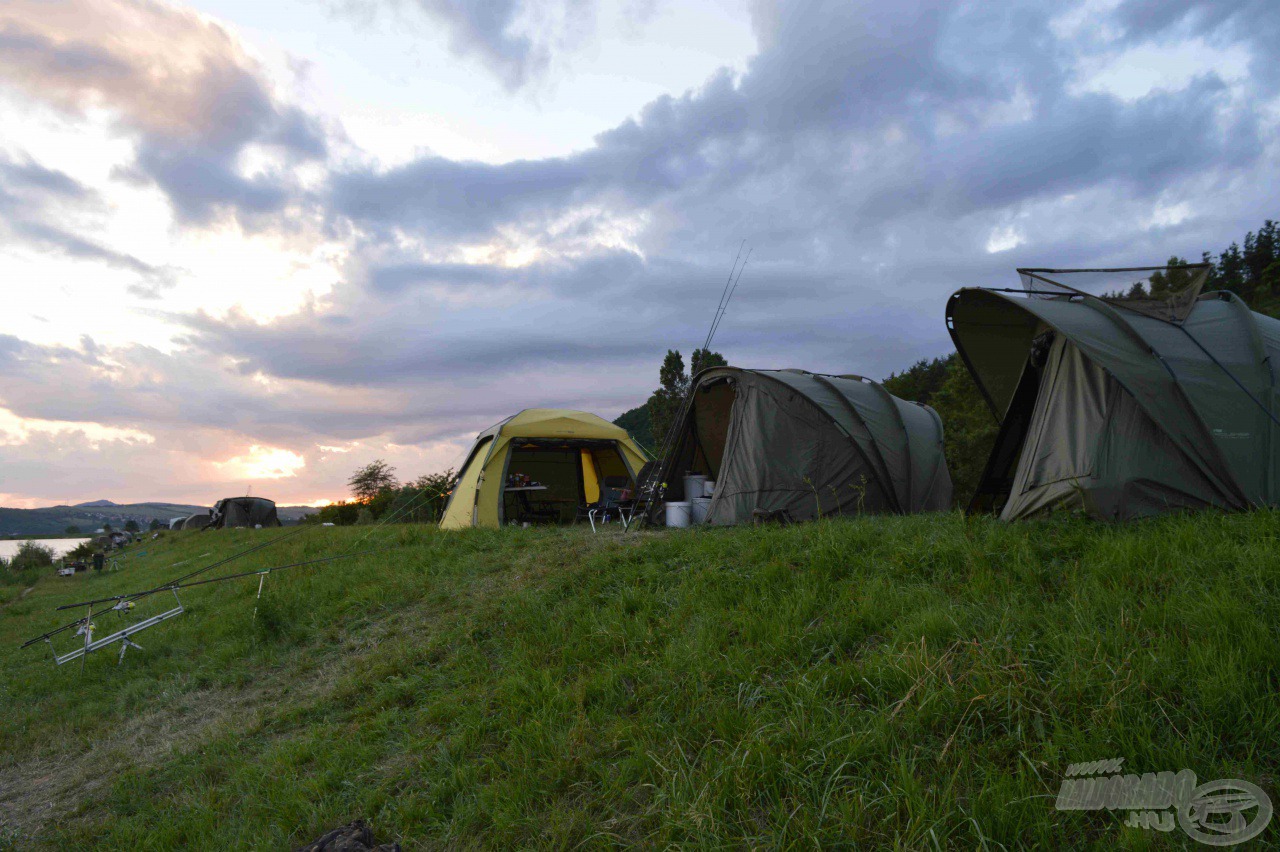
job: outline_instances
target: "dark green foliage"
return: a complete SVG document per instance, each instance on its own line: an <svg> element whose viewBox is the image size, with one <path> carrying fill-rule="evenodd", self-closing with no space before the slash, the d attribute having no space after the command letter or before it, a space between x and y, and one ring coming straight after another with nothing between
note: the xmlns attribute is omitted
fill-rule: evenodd
<svg viewBox="0 0 1280 852"><path fill-rule="evenodd" d="M953 353L947 356L930 360L922 359L911 367L899 373L893 373L881 383L888 392L902 399L928 404L947 379L951 363L957 359Z"/></svg>
<svg viewBox="0 0 1280 852"><path fill-rule="evenodd" d="M706 369L721 366L728 366L726 359L719 353L700 348L694 350L691 357L689 379Z"/></svg>
<svg viewBox="0 0 1280 852"><path fill-rule="evenodd" d="M395 475L395 468L380 458L358 469L348 481L354 500L358 502L366 503L373 499L383 492L397 487L398 481Z"/></svg>
<svg viewBox="0 0 1280 852"><path fill-rule="evenodd" d="M976 490L998 432L998 425L994 415L961 359L954 354L949 361L946 379L930 402L942 419L944 431L945 453L953 483L954 503L959 509L966 506Z"/></svg>
<svg viewBox="0 0 1280 852"><path fill-rule="evenodd" d="M65 532L67 535L76 536L81 534L80 528L74 525L66 526Z"/></svg>
<svg viewBox="0 0 1280 852"><path fill-rule="evenodd" d="M645 445L657 450L665 438L689 389L692 377L702 370L717 366L728 366L722 354L699 348L694 350L691 359L691 370L686 373L683 357L678 350L668 350L661 366L659 376L660 384L643 407L647 411L650 425L649 433L651 441Z"/></svg>
<svg viewBox="0 0 1280 852"><path fill-rule="evenodd" d="M688 380L683 359L679 351L669 349L660 368L658 389L651 395L646 405L650 416L652 432L658 442L662 442L666 436L687 390Z"/></svg>
<svg viewBox="0 0 1280 852"><path fill-rule="evenodd" d="M318 525L326 523L332 523L339 526L345 526L355 524L361 504L354 502L338 501L322 507L315 512L304 517L301 523Z"/></svg>
<svg viewBox="0 0 1280 852"><path fill-rule="evenodd" d="M139 523L132 519L126 521L124 527L124 531L132 533L136 533L140 531Z"/></svg>
<svg viewBox="0 0 1280 852"><path fill-rule="evenodd" d="M91 541L83 541L78 544L64 556L69 561L82 560L89 559L94 554L95 549Z"/></svg>
<svg viewBox="0 0 1280 852"><path fill-rule="evenodd" d="M656 450L649 410L647 404L626 411L612 422L626 430L634 440L647 450Z"/></svg>
<svg viewBox="0 0 1280 852"><path fill-rule="evenodd" d="M451 490L456 480L456 473L452 468L443 472L423 475L411 483L387 485L364 501L340 501L323 507L303 519L302 523L309 524L332 523L339 526L361 523L361 512L366 509L371 519L378 522L411 523L437 523L441 518Z"/></svg>
<svg viewBox="0 0 1280 852"><path fill-rule="evenodd" d="M20 544L17 552L8 562L8 568L13 571L25 571L33 569L51 567L54 563L54 552L51 548L32 541L25 541Z"/></svg>

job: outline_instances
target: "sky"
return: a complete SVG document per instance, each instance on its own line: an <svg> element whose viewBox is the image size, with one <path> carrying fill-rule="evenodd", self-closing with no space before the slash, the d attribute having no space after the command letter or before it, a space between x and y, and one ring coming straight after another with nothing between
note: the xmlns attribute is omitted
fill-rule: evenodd
<svg viewBox="0 0 1280 852"><path fill-rule="evenodd" d="M734 258L745 241L752 255L714 345L735 365L881 377L952 350L942 318L947 296L961 286L1017 286L1016 266L1132 266L1219 250L1278 214L1272 187L1280 184L1280 5L1268 0L1085 0L1081 2L788 2L784 0L490 0L199 0L4 0L0 11L0 505L26 508L95 499L180 501L203 505L247 489L287 505L341 499L354 468L383 457L407 479L457 465L477 432L526 406L581 408L611 419L647 398L666 350L700 345Z"/></svg>

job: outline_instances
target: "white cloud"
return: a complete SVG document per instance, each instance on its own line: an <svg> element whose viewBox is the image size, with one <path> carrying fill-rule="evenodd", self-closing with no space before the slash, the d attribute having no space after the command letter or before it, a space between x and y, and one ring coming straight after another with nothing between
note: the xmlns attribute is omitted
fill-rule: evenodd
<svg viewBox="0 0 1280 852"><path fill-rule="evenodd" d="M1070 92L1103 92L1131 101L1144 97L1157 90L1180 90L1186 88L1195 78L1211 74L1230 84L1238 83L1247 78L1250 55L1249 50L1241 45L1216 46L1202 37L1185 41L1140 43L1089 57L1079 64ZM1175 136L1186 129L1170 126L1169 133Z"/></svg>
<svg viewBox="0 0 1280 852"><path fill-rule="evenodd" d="M1024 242L1024 238L1016 227L1011 225L997 228L992 230L985 244L986 253L993 254L1008 251L1016 248Z"/></svg>

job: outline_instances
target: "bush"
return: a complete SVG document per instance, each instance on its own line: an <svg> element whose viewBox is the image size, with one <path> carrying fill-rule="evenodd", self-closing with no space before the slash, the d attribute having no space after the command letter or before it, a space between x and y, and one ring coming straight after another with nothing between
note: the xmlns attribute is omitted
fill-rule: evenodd
<svg viewBox="0 0 1280 852"><path fill-rule="evenodd" d="M35 568L48 567L54 565L54 552L52 548L30 541L25 541L20 545L16 554L9 560L8 569L15 571L21 571Z"/></svg>
<svg viewBox="0 0 1280 852"><path fill-rule="evenodd" d="M66 554L66 558L73 561L91 558L95 551L91 541L87 540L78 544Z"/></svg>

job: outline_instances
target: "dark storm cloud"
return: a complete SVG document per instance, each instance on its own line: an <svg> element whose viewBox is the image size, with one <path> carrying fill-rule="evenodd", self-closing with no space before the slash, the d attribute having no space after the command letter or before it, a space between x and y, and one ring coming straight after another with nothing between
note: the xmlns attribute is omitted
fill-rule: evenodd
<svg viewBox="0 0 1280 852"><path fill-rule="evenodd" d="M992 45L991 77L981 78L974 57L955 54L971 32L980 43L990 39L989 21L951 3L912 3L891 6L840 4L837 11L787 8L764 50L740 81L723 72L694 93L656 99L634 119L600 135L594 148L566 158L491 165L426 158L383 173L349 172L334 178L333 209L368 228L415 231L428 242L483 238L506 225L537 229L575 205L598 203L617 211L682 208L687 198L732 217L731 205L784 207L788 215L772 217L785 229L792 211L842 209L866 220L903 215L920 206L940 206L958 216L1116 180L1145 195L1203 167L1226 168L1250 162L1262 153L1256 120L1248 109L1229 114L1232 94L1212 75L1178 92L1155 92L1131 104L1107 94L1066 92L1067 72L1048 74L1036 69L1053 58L1038 47L1045 34L1021 30L1005 44ZM1025 114L1014 120L991 119L1018 94L1014 82L1026 79L1046 88L1023 93ZM751 193L751 184L784 175L791 186L772 196ZM1023 23L1047 28L1049 18L1027 14Z"/></svg>

